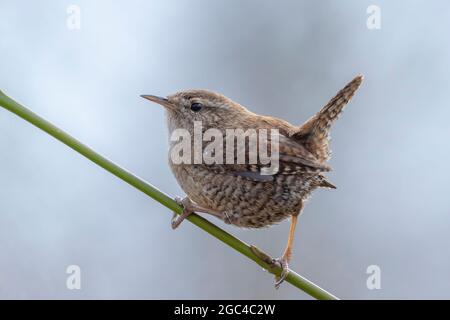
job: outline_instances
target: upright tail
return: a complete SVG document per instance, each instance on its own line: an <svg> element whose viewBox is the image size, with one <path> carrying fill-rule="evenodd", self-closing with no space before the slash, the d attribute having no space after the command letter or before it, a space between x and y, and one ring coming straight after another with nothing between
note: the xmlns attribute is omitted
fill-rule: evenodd
<svg viewBox="0 0 450 320"><path fill-rule="evenodd" d="M313 153L319 161L327 161L330 155L329 144L329 134L330 128L333 123L339 116L342 112L344 108L351 99L363 81L363 75L358 75L342 89L316 114L303 124L293 136L301 141L308 150Z"/></svg>

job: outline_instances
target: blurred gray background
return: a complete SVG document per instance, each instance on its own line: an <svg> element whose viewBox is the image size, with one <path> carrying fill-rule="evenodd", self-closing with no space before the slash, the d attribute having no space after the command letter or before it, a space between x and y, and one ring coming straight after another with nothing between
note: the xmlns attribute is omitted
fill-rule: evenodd
<svg viewBox="0 0 450 320"><path fill-rule="evenodd" d="M166 95L187 88L205 88L221 92L256 112L276 116L300 124L319 109L358 72L366 75L364 84L334 128L331 180L339 189L317 191L307 205L299 223L291 268L342 298L450 298L450 202L448 194L450 152L449 143L450 37L449 3L445 1L214 1L38 1L0 1L0 89L111 159L172 195L183 195L166 163L167 135L163 110L138 97L142 94ZM273 287L273 277L251 262L191 224L186 222L176 231L170 230L170 211L35 128L0 107L0 298L185 298L310 299L287 283L277 292ZM280 255L287 239L288 221L266 230L241 230L212 219L218 225L275 256ZM82 290L66 289L66 266L74 264L81 266ZM366 8L373 3L381 8L381 30L368 30ZM68 5L77 4L81 10L81 30L69 30L66 25ZM381 290L368 290L366 269L370 264L381 267Z"/></svg>

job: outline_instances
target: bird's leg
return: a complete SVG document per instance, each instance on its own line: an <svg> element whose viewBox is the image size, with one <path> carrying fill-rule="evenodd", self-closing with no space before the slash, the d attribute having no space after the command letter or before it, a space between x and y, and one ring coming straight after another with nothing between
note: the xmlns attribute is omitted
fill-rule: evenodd
<svg viewBox="0 0 450 320"><path fill-rule="evenodd" d="M220 213L198 205L189 199L189 197L181 198L176 196L175 200L179 205L183 207L183 211L179 217L175 211L172 219L171 224L172 229L176 229L189 215L195 212L199 212L208 213L217 217L221 218L223 215Z"/></svg>
<svg viewBox="0 0 450 320"><path fill-rule="evenodd" d="M292 255L292 251L294 236L298 218L298 214L292 215L287 245L283 254L280 258L274 259L273 264L279 264L282 269L280 276L276 278L275 288L278 289L279 287L284 281L289 273L289 269L288 264L291 259Z"/></svg>

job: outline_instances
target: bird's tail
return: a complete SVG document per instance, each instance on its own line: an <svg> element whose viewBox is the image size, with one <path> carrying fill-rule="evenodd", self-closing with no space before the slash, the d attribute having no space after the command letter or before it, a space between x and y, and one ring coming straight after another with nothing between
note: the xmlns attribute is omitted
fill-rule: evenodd
<svg viewBox="0 0 450 320"><path fill-rule="evenodd" d="M315 115L303 124L295 134L294 134L296 138L301 140L304 144L320 161L324 161L328 159L330 154L328 142L328 138L331 125L339 116L342 112L344 108L351 99L363 81L363 75L358 75L343 88Z"/></svg>

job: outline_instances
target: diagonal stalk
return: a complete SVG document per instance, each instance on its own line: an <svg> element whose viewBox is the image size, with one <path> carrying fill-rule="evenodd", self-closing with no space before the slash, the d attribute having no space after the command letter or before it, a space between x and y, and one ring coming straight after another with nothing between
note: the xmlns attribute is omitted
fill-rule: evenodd
<svg viewBox="0 0 450 320"><path fill-rule="evenodd" d="M181 214L182 208L169 196L130 172L122 168L74 138L54 125L12 99L0 91L0 105L6 109L39 128L111 173L147 195L160 203L172 211ZM282 270L278 267L271 267L270 262L273 259L255 247L247 244L200 216L192 213L187 219L195 225L231 247L253 261L266 270L275 275L279 276ZM330 300L337 300L338 298L291 270L286 279L287 282L304 291L304 292L317 299Z"/></svg>

